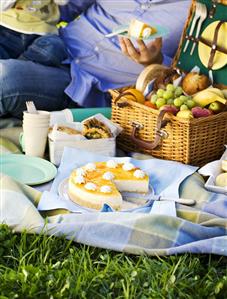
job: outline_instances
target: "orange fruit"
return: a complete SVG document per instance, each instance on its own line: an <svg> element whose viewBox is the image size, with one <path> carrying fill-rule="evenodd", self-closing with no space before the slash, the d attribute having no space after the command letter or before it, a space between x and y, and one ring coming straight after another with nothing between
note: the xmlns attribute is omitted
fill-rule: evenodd
<svg viewBox="0 0 227 299"><path fill-rule="evenodd" d="M136 89L131 88L131 89L124 90L126 91L123 93L131 93L127 95L125 95L125 98L128 98L126 99L131 100L139 103L144 104L145 100L145 98L143 94L139 91Z"/></svg>
<svg viewBox="0 0 227 299"><path fill-rule="evenodd" d="M149 107L157 110L157 106L149 101L148 99L147 101L145 101L144 105L148 106Z"/></svg>

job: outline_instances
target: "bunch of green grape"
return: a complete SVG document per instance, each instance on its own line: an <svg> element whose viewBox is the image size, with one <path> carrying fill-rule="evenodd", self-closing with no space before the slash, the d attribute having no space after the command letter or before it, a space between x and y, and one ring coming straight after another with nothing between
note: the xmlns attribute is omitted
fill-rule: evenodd
<svg viewBox="0 0 227 299"><path fill-rule="evenodd" d="M163 89L158 89L156 93L151 96L151 103L155 104L158 109L165 105L173 105L177 107L178 109L183 110L191 110L194 106L195 108L196 104L193 100L191 96L187 96L183 94L183 90L181 86L176 87L172 84L168 84L165 90Z"/></svg>

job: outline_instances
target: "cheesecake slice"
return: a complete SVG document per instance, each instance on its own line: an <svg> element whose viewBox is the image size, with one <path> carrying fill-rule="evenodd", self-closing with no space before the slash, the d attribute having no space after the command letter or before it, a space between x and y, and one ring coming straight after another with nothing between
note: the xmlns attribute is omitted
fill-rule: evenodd
<svg viewBox="0 0 227 299"><path fill-rule="evenodd" d="M113 160L105 162L90 163L80 168L73 170L69 179L68 192L70 199L79 205L98 210L106 203L116 210L121 210L122 204L122 197L120 192L124 191L131 192L147 193L149 189L149 178L147 174L140 169L136 167L131 163L117 163Z"/></svg>
<svg viewBox="0 0 227 299"><path fill-rule="evenodd" d="M128 32L129 36L142 39L145 38L145 39L149 37L157 32L156 28L152 27L147 24L135 19L132 19L130 23Z"/></svg>

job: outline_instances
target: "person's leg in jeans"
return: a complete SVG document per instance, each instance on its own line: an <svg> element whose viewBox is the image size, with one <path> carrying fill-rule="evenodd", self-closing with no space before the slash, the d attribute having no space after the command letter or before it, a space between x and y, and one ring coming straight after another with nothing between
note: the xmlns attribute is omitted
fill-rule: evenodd
<svg viewBox="0 0 227 299"><path fill-rule="evenodd" d="M66 48L62 40L58 35L52 35L54 34L50 35L47 35L36 38L27 48L19 58L22 59L29 60L43 65L60 67L62 63L68 56Z"/></svg>
<svg viewBox="0 0 227 299"><path fill-rule="evenodd" d="M6 60L0 60L0 117L6 115L10 115L15 117L22 118L22 114L26 107L25 102L29 100L33 100L37 108L37 109L50 111L61 110L67 107L71 104L71 101L64 92L65 88L71 82L70 71L68 68L59 68L46 66L29 61L10 59Z"/></svg>
<svg viewBox="0 0 227 299"><path fill-rule="evenodd" d="M27 48L38 36L39 35L29 34L23 34L9 29L2 26L0 26L0 59L18 58Z"/></svg>

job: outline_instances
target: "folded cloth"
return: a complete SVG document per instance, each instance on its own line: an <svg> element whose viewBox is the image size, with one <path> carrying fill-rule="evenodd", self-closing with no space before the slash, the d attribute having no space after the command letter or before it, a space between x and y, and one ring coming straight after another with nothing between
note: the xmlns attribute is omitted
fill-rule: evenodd
<svg viewBox="0 0 227 299"><path fill-rule="evenodd" d="M177 204L177 217L140 213L113 212L111 213L90 213L80 214L74 213L64 214L65 210L46 211L46 220L37 208L42 193L38 191L15 181L10 177L3 175L0 176L0 222L8 225L18 233L25 229L32 233L45 233L49 235L64 236L77 242L97 247L115 250L134 254L163 255L168 255L187 252L198 253L210 253L222 255L227 255L227 198L222 194L215 194L205 191L202 186L200 176L194 174L186 179L180 189L180 196L187 193L191 198L191 194L202 195L204 210L208 207L209 213L205 212L198 208L187 207ZM222 216L217 216L217 210L220 215L222 209Z"/></svg>

